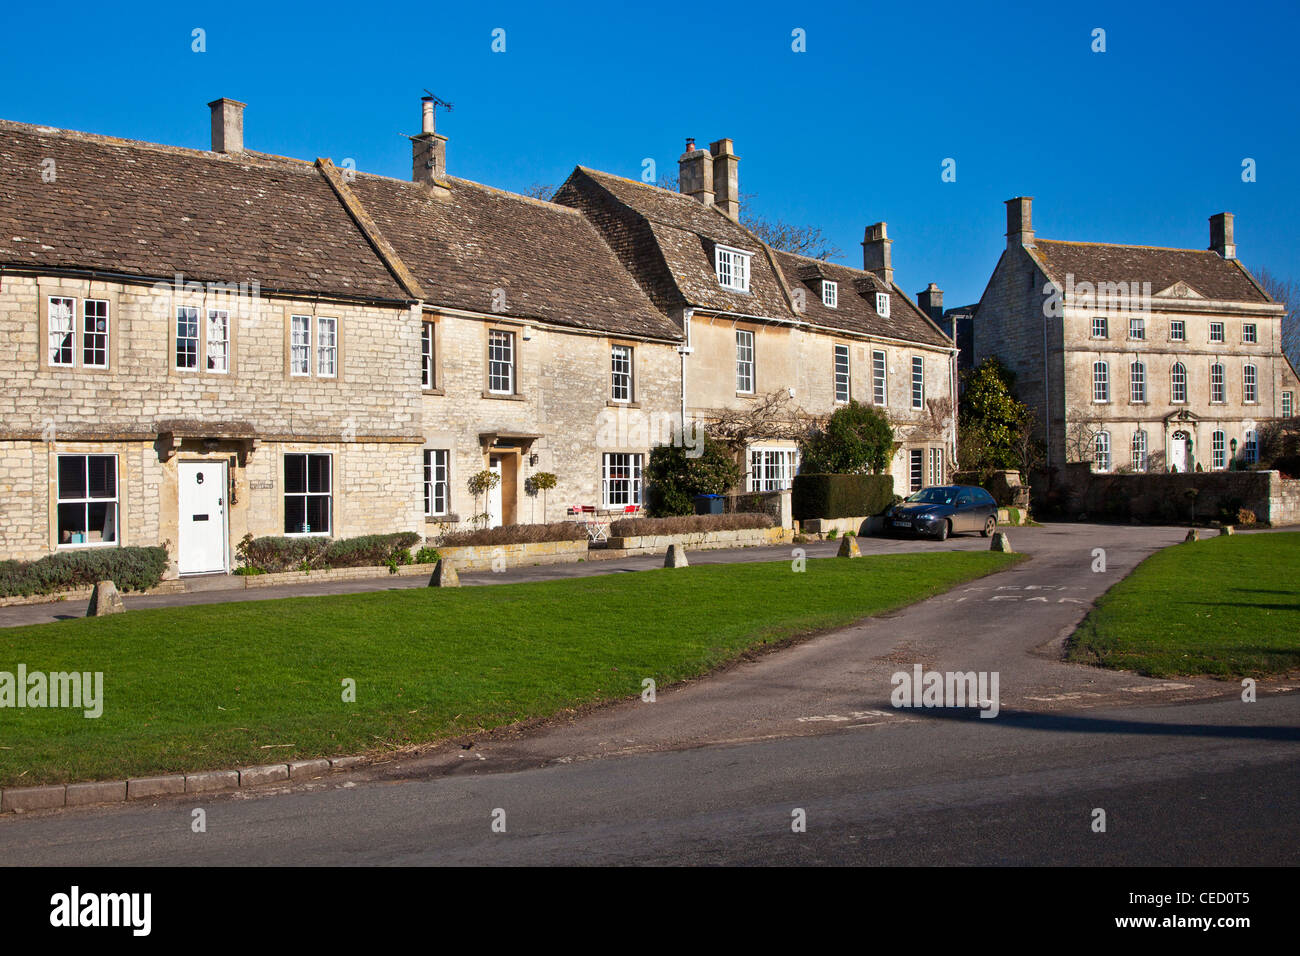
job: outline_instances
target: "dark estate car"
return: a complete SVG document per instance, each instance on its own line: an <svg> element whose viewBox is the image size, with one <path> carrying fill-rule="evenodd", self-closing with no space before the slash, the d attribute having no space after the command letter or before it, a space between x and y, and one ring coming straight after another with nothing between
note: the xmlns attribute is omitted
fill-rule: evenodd
<svg viewBox="0 0 1300 956"><path fill-rule="evenodd" d="M909 532L913 534L932 536L941 541L953 533L976 531L987 537L996 530L997 504L989 492L979 487L958 485L922 488L886 511L884 527L885 532Z"/></svg>

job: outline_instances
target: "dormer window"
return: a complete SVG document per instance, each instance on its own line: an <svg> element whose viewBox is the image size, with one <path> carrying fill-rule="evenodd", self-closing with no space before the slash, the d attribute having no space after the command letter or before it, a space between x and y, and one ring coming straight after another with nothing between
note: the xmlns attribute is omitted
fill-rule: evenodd
<svg viewBox="0 0 1300 956"><path fill-rule="evenodd" d="M831 308L837 308L838 286L836 282L827 280L822 282L822 300L824 305Z"/></svg>
<svg viewBox="0 0 1300 956"><path fill-rule="evenodd" d="M725 288L743 292L749 292L750 264L751 254L740 250L719 245L715 251L715 268L720 285Z"/></svg>
<svg viewBox="0 0 1300 956"><path fill-rule="evenodd" d="M875 308L878 315L886 318L890 316L890 297L888 293L883 293L877 292L875 296Z"/></svg>

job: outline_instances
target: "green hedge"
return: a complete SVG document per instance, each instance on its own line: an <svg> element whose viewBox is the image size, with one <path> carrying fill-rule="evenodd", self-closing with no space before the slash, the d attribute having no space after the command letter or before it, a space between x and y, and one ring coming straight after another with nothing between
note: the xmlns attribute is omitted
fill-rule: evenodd
<svg viewBox="0 0 1300 956"><path fill-rule="evenodd" d="M282 537L272 536L257 538L246 536L237 547L237 555L244 566L272 573L304 569L365 567L412 563L410 548L422 540L417 532L368 535L344 539L331 539L323 537Z"/></svg>
<svg viewBox="0 0 1300 956"><path fill-rule="evenodd" d="M826 519L849 517L864 517L879 514L892 503L894 496L894 483L891 475L841 474L800 474L794 478L792 490L792 515L797 520Z"/></svg>
<svg viewBox="0 0 1300 956"><path fill-rule="evenodd" d="M154 587L160 583L168 565L167 550L162 547L106 547L56 553L32 562L0 561L0 597L54 593L93 586L100 581L112 580L119 591L139 591Z"/></svg>

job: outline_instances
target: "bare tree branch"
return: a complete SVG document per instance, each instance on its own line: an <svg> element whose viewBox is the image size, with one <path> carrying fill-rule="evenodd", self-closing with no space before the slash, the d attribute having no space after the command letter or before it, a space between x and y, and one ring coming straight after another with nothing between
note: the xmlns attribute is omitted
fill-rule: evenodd
<svg viewBox="0 0 1300 956"><path fill-rule="evenodd" d="M1284 278L1275 274L1266 268L1261 268L1256 275L1257 280L1274 300L1287 305L1288 309L1282 319L1281 341L1282 349L1293 365L1300 369L1300 281L1294 278Z"/></svg>

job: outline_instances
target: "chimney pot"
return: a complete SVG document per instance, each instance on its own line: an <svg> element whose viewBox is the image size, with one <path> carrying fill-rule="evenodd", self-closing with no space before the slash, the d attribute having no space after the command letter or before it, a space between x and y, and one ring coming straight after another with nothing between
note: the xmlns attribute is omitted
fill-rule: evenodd
<svg viewBox="0 0 1300 956"><path fill-rule="evenodd" d="M433 97L427 96L422 97L422 134L431 134L435 132L435 119Z"/></svg>
<svg viewBox="0 0 1300 956"><path fill-rule="evenodd" d="M872 273L884 282L887 286L892 287L893 281L892 256L891 251L892 240L887 237L887 224L883 221L866 227L863 244L864 271Z"/></svg>
<svg viewBox="0 0 1300 956"><path fill-rule="evenodd" d="M1223 212L1210 217L1210 249L1216 252L1224 259L1236 259L1236 250L1234 238L1234 214L1227 212Z"/></svg>
<svg viewBox="0 0 1300 956"><path fill-rule="evenodd" d="M211 148L213 152L230 153L240 153L244 152L243 139L243 111L247 104L227 98L220 98L208 103L211 113Z"/></svg>
<svg viewBox="0 0 1300 956"><path fill-rule="evenodd" d="M1032 205L1033 197L1025 197L1014 197L1004 202L1007 208L1007 231L1006 235L1008 248L1019 246L1034 246L1034 232L1032 226Z"/></svg>

